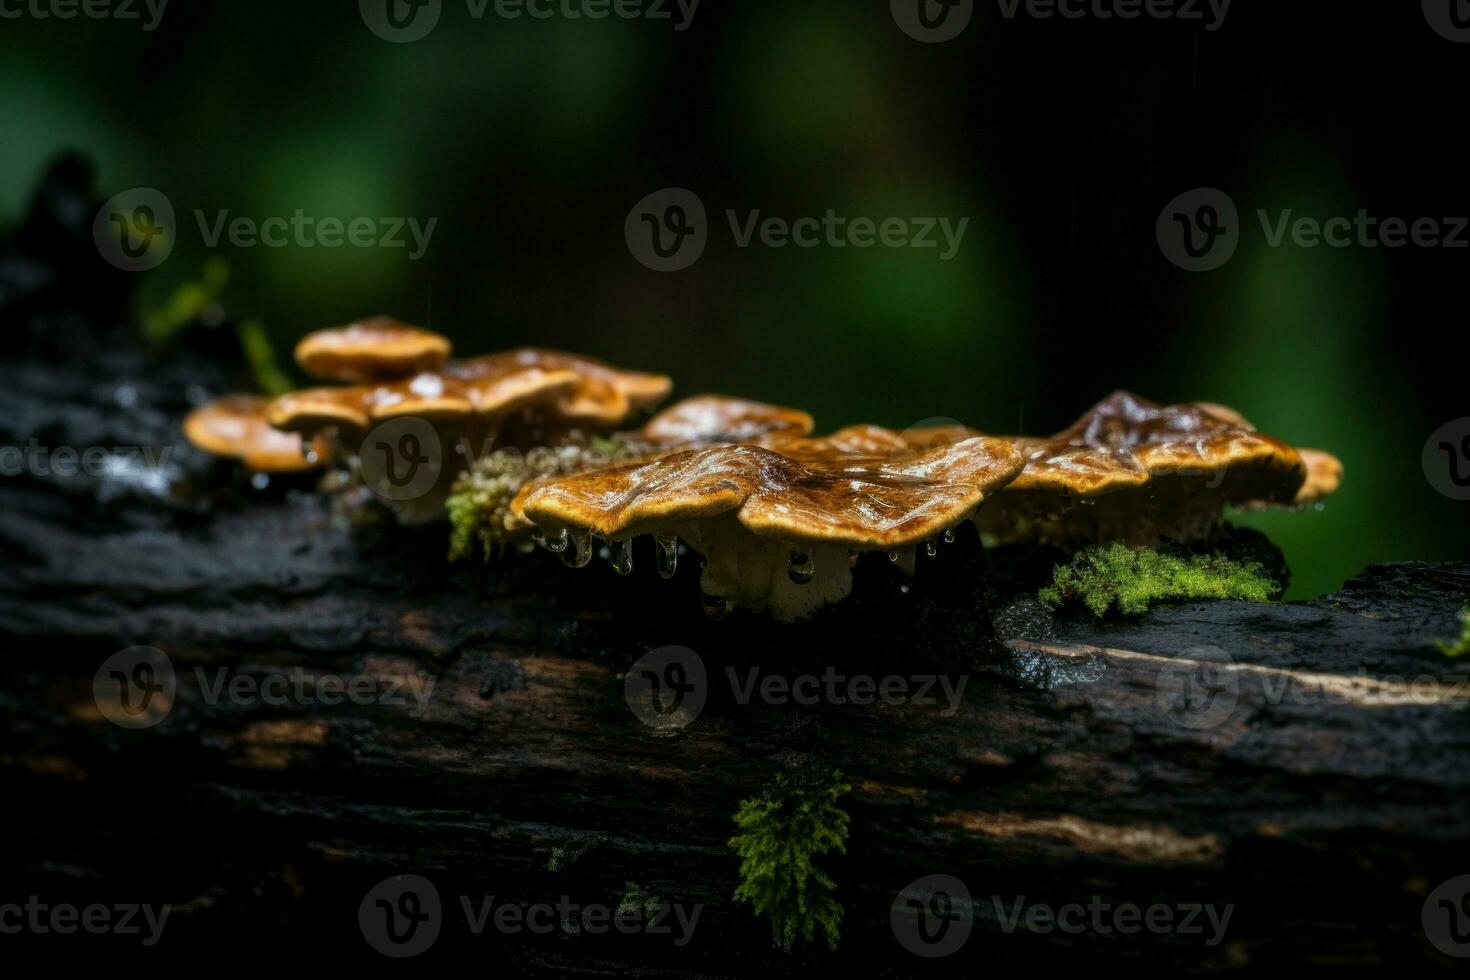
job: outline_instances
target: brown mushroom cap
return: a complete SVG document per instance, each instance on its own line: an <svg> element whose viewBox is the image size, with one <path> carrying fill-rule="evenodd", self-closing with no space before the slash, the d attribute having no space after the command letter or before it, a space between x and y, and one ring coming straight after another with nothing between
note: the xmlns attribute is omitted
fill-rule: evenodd
<svg viewBox="0 0 1470 980"><path fill-rule="evenodd" d="M299 342L295 350L296 361L309 375L324 380L359 383L406 377L421 372L438 370L447 362L452 348L448 339L434 332L406 324L389 317L378 316L366 319L342 327L317 331L308 335Z"/></svg>
<svg viewBox="0 0 1470 980"><path fill-rule="evenodd" d="M1202 403L1162 406L1121 390L1100 402L1068 428L1049 438L1015 439L1027 457L1026 469L978 518L983 531L1003 541L1040 540L1068 547L1101 539L1148 545L1163 537L1184 540L1200 537L1219 524L1224 505L1291 504L1307 480L1307 466L1299 452L1280 440L1257 432L1242 415L1224 406Z"/></svg>
<svg viewBox="0 0 1470 980"><path fill-rule="evenodd" d="M1293 502L1299 506L1314 504L1335 493L1340 486L1343 478L1344 469L1342 463L1334 456L1324 451L1299 447L1297 451L1301 456L1306 466L1307 478Z"/></svg>
<svg viewBox="0 0 1470 980"><path fill-rule="evenodd" d="M655 415L637 432L636 441L659 447L686 446L750 442L775 433L803 436L810 434L814 424L810 415L798 410L715 394L706 394L685 399Z"/></svg>
<svg viewBox="0 0 1470 980"><path fill-rule="evenodd" d="M314 443L310 457L303 451L303 439L301 434L281 431L270 426L266 418L267 398L251 395L227 395L190 412L183 424L184 435L193 446L207 453L240 459L247 468L259 472L295 472L315 469L325 465L328 453L325 443Z"/></svg>
<svg viewBox="0 0 1470 980"><path fill-rule="evenodd" d="M476 359L498 367L508 363L525 369L536 368L545 371L570 371L579 377L581 383L559 400L560 416L569 423L598 428L612 428L623 423L632 412L650 407L664 400L672 389L672 380L666 376L620 369L593 358L545 348L524 348Z"/></svg>
<svg viewBox="0 0 1470 980"><path fill-rule="evenodd" d="M270 423L281 429L308 433L331 427L365 430L377 422L406 415L437 421L501 415L534 404L551 403L575 390L583 380L570 370L547 370L537 366L526 367L496 355L448 364L442 371L422 373L411 378L381 384L309 389L284 395L270 405L268 412Z"/></svg>
<svg viewBox="0 0 1470 980"><path fill-rule="evenodd" d="M796 448L791 455L757 446L735 445L683 451L603 470L545 479L527 487L518 503L528 519L545 528L572 527L618 540L732 512L754 534L799 542L841 545L854 549L887 550L933 537L969 516L991 491L1014 478L1023 464L1021 456L1004 440L980 437L904 459L864 455L811 445Z"/></svg>

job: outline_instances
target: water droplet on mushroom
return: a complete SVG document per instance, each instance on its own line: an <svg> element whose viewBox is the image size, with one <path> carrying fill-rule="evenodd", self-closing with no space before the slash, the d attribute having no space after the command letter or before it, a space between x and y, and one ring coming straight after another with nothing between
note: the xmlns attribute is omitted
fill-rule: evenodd
<svg viewBox="0 0 1470 980"><path fill-rule="evenodd" d="M1321 502L1317 502L1314 506L1315 511L1319 513L1325 511L1325 503Z"/></svg>
<svg viewBox="0 0 1470 980"><path fill-rule="evenodd" d="M538 543L540 543L549 551L556 554L561 554L565 552L569 545L569 534L567 529L563 528L556 536L549 538L541 537Z"/></svg>
<svg viewBox="0 0 1470 980"><path fill-rule="evenodd" d="M932 539L925 543L925 551L927 556L932 558L936 556L938 552L938 542Z"/></svg>
<svg viewBox="0 0 1470 980"><path fill-rule="evenodd" d="M679 541L676 535L654 535L656 547L656 562L658 573L662 579L671 579L676 574L679 551Z"/></svg>
<svg viewBox="0 0 1470 980"><path fill-rule="evenodd" d="M788 576L792 582L798 585L807 585L813 580L815 573L814 559L811 552L795 549L788 552L787 565Z"/></svg>
<svg viewBox="0 0 1470 980"><path fill-rule="evenodd" d="M569 543L561 554L561 561L570 568L583 568L590 562L592 555L591 533L585 532L573 532L569 534Z"/></svg>
<svg viewBox="0 0 1470 980"><path fill-rule="evenodd" d="M253 488L258 491L264 491L270 484L270 478L268 474L261 472L257 472L251 476L250 483Z"/></svg>
<svg viewBox="0 0 1470 980"><path fill-rule="evenodd" d="M905 583L900 585L900 592L905 595L909 594L911 589L910 585Z"/></svg>
<svg viewBox="0 0 1470 980"><path fill-rule="evenodd" d="M897 563L900 559L899 553L895 551L888 552L888 560L892 563Z"/></svg>
<svg viewBox="0 0 1470 980"><path fill-rule="evenodd" d="M611 564L614 571L621 576L629 575L633 570L632 539L626 539L612 543L611 548Z"/></svg>
<svg viewBox="0 0 1470 980"><path fill-rule="evenodd" d="M701 593L702 608L707 618L716 621L722 620L729 614L729 603L725 598L711 595L707 593Z"/></svg>
<svg viewBox="0 0 1470 980"><path fill-rule="evenodd" d="M953 544L956 539L956 532L954 528L950 528L945 530L943 537L946 544Z"/></svg>

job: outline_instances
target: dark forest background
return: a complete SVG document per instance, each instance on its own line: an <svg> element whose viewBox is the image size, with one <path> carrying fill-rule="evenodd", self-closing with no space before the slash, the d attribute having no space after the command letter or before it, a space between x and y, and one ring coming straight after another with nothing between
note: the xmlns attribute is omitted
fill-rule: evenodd
<svg viewBox="0 0 1470 980"><path fill-rule="evenodd" d="M897 27L886 0L704 1L686 31L668 21L471 18L463 0L447 0L437 29L416 43L389 44L367 29L355 2L172 0L156 30L120 20L0 18L0 225L16 220L48 160L70 148L94 159L103 196L141 185L163 191L179 213L178 242L167 262L140 278L139 311L157 308L215 259L228 263L230 312L263 322L284 355L303 332L381 310L437 328L468 352L528 343L567 348L674 375L682 394L719 390L804 407L827 429L862 420L898 427L946 416L992 431L1050 432L1119 386L1161 401L1205 399L1232 404L1268 432L1338 453L1348 468L1344 490L1318 514L1249 516L1286 550L1299 596L1331 589L1371 560L1463 556L1470 533L1465 507L1433 490L1420 463L1425 440L1444 423L1466 415L1465 249L1268 246L1254 213L1442 219L1470 215L1463 114L1470 50L1431 31L1420 3L1234 2L1218 31L1182 21L1006 18L997 2L980 2L964 35L944 44L920 44ZM933 250L736 247L723 211L777 216L970 218L961 251L947 263ZM290 217L298 208L313 216L438 219L426 256L388 248L207 248L192 213ZM623 235L634 202L670 185L694 190L711 212L710 246L691 269L659 274L634 261ZM1240 249L1221 269L1190 274L1164 258L1154 226L1167 201L1198 186L1226 190L1242 213Z"/></svg>

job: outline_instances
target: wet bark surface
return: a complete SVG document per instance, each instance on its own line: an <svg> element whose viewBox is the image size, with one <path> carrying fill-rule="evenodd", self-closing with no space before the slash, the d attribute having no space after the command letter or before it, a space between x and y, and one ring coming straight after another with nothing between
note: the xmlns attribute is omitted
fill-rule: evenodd
<svg viewBox="0 0 1470 980"><path fill-rule="evenodd" d="M189 403L232 385L226 349L206 334L167 351L144 350L79 237L44 205L1 257L0 446L170 449L166 459L109 462L101 475L64 475L31 463L0 481L0 764L7 793L1 902L172 905L156 954L376 959L358 912L384 879L410 873L431 881L442 907L428 961L467 951L497 968L544 972L713 976L846 969L881 975L1036 964L1243 968L1291 964L1454 966L1427 940L1421 916L1431 890L1470 869L1470 739L1464 666L1435 651L1470 594L1470 563L1373 565L1333 594L1305 604L1180 604L1122 623L1046 614L968 534L905 577L879 557L863 560L854 597L809 625L785 628L746 614L711 623L700 613L694 555L671 582L658 578L646 540L627 579L600 563L572 571L544 553L473 565L446 565L444 531L354 527L304 478L259 487L183 445L177 426ZM837 769L851 785L848 853L823 859L846 911L839 950L772 951L767 924L731 901L739 863L727 845L739 800L760 794L778 772L809 778ZM942 873L964 882L952 905L975 923L962 949L932 961L908 950L890 916L897 895L915 879ZM628 670L651 650L673 645L692 651L687 676L705 702L683 727L646 725L625 695ZM155 647L174 685L150 727L122 727L103 663L118 650ZM700 914L692 934L594 934L567 905L619 906L630 886ZM474 926L489 897L498 905L552 905L549 935ZM142 946L140 936L31 933L5 939L61 954ZM743 694L753 678L812 678L813 705ZM1049 927L1037 907L1083 906L1083 929ZM863 678L890 678L890 697L873 703ZM1156 909L1153 927L1119 909Z"/></svg>

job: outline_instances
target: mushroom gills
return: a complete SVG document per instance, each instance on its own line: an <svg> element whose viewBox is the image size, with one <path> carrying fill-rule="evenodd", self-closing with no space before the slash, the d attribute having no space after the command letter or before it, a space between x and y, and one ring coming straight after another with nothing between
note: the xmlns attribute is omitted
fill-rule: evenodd
<svg viewBox="0 0 1470 980"><path fill-rule="evenodd" d="M767 608L778 621L788 623L806 619L820 609L845 599L853 586L846 545L795 543L756 535L741 525L732 513L712 519L691 523L679 533L705 560L700 586L706 595L721 598L735 608L757 611Z"/></svg>

